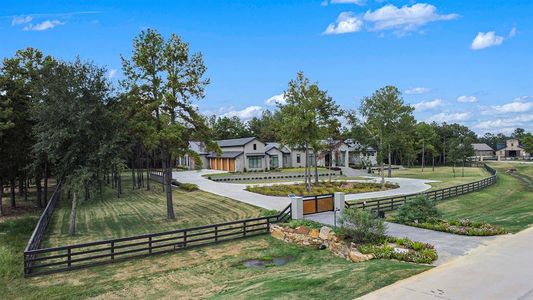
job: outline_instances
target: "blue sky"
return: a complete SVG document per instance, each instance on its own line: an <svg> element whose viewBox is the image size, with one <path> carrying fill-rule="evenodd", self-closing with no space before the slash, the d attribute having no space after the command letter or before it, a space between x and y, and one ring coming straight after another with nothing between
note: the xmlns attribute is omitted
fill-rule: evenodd
<svg viewBox="0 0 533 300"><path fill-rule="evenodd" d="M357 108L361 99L384 85L394 84L403 91L405 100L417 108L415 115L421 121L457 122L467 125L477 132L510 132L517 126L533 131L533 1L420 1L332 0L302 1L242 1L3 1L0 7L0 58L12 56L16 50L30 46L60 58L71 59L77 56L107 67L113 80L121 78L120 55L130 56L133 37L146 27L155 28L165 35L176 33L191 44L192 49L203 53L211 81L206 98L197 102L202 112L235 115L247 119L266 109L272 109L290 80L301 69L312 81L316 81L344 108Z"/></svg>

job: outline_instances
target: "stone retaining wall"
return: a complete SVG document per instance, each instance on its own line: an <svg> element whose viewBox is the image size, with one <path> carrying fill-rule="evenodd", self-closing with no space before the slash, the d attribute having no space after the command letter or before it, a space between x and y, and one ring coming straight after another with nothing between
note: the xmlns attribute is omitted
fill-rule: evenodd
<svg viewBox="0 0 533 300"><path fill-rule="evenodd" d="M318 248L327 248L335 255L353 262L359 262L369 260L375 257L371 254L363 254L359 252L355 244L346 242L340 239L330 227L324 226L319 230L317 229L312 229L302 226L298 227L294 229L274 224L272 224L270 228L272 237L290 243L306 246L310 246Z"/></svg>

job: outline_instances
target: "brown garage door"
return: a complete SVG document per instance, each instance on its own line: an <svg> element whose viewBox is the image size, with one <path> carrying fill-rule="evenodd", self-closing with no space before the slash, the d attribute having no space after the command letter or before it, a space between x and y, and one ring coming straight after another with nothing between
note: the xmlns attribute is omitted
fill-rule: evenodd
<svg viewBox="0 0 533 300"><path fill-rule="evenodd" d="M235 172L235 159L229 159L229 171L231 172Z"/></svg>

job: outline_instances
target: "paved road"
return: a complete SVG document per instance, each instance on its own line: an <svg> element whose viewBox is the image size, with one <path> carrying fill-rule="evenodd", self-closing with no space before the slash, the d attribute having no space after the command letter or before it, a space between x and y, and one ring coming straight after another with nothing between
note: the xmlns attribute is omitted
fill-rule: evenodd
<svg viewBox="0 0 533 300"><path fill-rule="evenodd" d="M487 245L487 243L496 237L473 237L457 235L408 226L399 224L386 222L387 226L387 235L398 237L406 237L412 240L430 243L436 247L439 257L434 263L434 265L440 265L450 261L458 257L466 254L477 247ZM311 220L330 225L334 225L334 216L333 212L319 213L321 214L308 215L306 218Z"/></svg>
<svg viewBox="0 0 533 300"><path fill-rule="evenodd" d="M433 269L401 281L359 298L364 300L379 299L507 299L529 300L533 299L533 227L529 228L515 235L501 236L489 242L483 247L476 248L469 254Z"/></svg>
<svg viewBox="0 0 533 300"><path fill-rule="evenodd" d="M223 173L224 172L213 170L204 169L197 171L189 171L173 172L173 178L182 183L193 183L198 185L200 189L219 195L227 197L263 208L280 210L285 208L291 201L286 197L279 197L262 195L244 190L249 184L242 184L222 182L215 182L201 176L207 174ZM391 190L365 193L346 195L346 200L352 200L401 195L422 192L432 187L426 183L434 181L428 180L413 179L403 178L388 178L387 181L399 184L399 188ZM375 181L380 181L374 177L368 177ZM355 182L360 180L351 180Z"/></svg>

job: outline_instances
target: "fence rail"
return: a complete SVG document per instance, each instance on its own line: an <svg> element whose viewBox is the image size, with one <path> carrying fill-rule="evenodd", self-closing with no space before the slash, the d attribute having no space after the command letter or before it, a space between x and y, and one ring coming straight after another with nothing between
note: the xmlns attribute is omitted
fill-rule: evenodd
<svg viewBox="0 0 533 300"><path fill-rule="evenodd" d="M270 224L288 221L291 217L291 209L290 204L277 215L246 219L222 223L150 234L85 243L58 247L39 249L25 249L24 254L24 273L26 277L53 273L83 268L105 264L180 250L199 246L255 236L269 233Z"/></svg>
<svg viewBox="0 0 533 300"><path fill-rule="evenodd" d="M484 168L492 175L481 180L456 186L426 192L417 194L412 194L376 199L369 200L361 202L353 203L346 202L346 207L350 208L354 207L355 208L368 209L380 211L389 211L397 209L408 201L413 199L421 195L425 196L432 200L437 201L442 200L476 191L477 191L491 185L495 184L497 180L496 174L496 170L484 163Z"/></svg>

